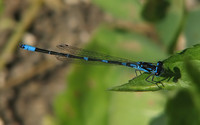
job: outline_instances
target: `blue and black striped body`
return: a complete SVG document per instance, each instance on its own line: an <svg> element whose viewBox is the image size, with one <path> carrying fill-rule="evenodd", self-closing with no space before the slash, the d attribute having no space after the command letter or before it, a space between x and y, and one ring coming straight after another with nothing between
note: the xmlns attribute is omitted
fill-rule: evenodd
<svg viewBox="0 0 200 125"><path fill-rule="evenodd" d="M83 61L98 62L111 64L120 65L133 68L139 70L139 71L143 71L149 73L153 74L151 75L159 76L163 70L162 67L162 62L160 61L155 65L156 64L145 62L129 62L121 61L122 59L120 61L116 59L117 60L110 60L106 58L105 59L101 58L94 58L94 56L87 56L87 54L85 54L85 56L78 55L69 53L63 53L47 50L35 47L29 45L21 44L20 47L21 48L25 50L37 52L44 53L52 55L55 55L64 58L69 58L83 60ZM70 47L67 45L59 45L58 47L62 49L65 48ZM72 48L71 50L73 50ZM81 49L80 51L82 51Z"/></svg>

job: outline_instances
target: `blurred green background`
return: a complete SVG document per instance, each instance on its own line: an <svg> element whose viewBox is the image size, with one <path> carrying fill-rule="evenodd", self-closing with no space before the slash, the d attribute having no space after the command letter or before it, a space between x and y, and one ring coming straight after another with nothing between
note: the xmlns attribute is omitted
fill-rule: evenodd
<svg viewBox="0 0 200 125"><path fill-rule="evenodd" d="M0 124L39 125L169 125L186 125L199 125L199 91L195 89L188 89L167 91L147 92L113 92L106 89L126 83L130 80L135 77L135 71L130 68L120 66L104 65L91 65L64 63L57 60L53 56L25 51L18 48L18 44L22 42L31 45L46 49L61 51L55 46L62 43L69 44L78 47L136 61L156 62L165 59L174 53L194 45L200 43L199 29L200 13L200 2L197 0L98 0L0 0L0 96ZM198 76L191 75L191 83L198 83ZM192 66L191 62L186 62L186 67L189 73ZM194 66L192 71L199 75L199 70L198 66Z"/></svg>

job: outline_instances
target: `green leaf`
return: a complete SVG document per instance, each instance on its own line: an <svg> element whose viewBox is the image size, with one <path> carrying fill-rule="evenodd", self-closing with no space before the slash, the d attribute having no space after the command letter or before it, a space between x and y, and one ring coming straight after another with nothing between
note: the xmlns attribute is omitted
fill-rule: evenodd
<svg viewBox="0 0 200 125"><path fill-rule="evenodd" d="M168 48L172 46L173 45L175 45L174 42L177 42L176 38L179 33L179 30L182 25L182 22L184 18L184 1L182 0L170 0L170 7L168 8L168 12L165 18L161 21L157 23L155 23L155 26L157 30L157 32L159 36L162 43Z"/></svg>
<svg viewBox="0 0 200 125"><path fill-rule="evenodd" d="M168 0L148 0L145 5L142 12L142 15L144 19L150 22L157 22L161 20L166 16L167 10L169 6L170 5Z"/></svg>
<svg viewBox="0 0 200 125"><path fill-rule="evenodd" d="M199 117L200 117L198 110L198 109L195 104L195 102L192 95L188 89L182 89L184 90L180 90L174 98L168 101L166 109L167 119L169 125L199 125L200 123Z"/></svg>
<svg viewBox="0 0 200 125"><path fill-rule="evenodd" d="M199 93L200 91L200 76L199 78L200 74L200 63L199 63L195 61L191 61L187 60L186 63L186 67L188 74L190 77L195 86L195 89L196 87Z"/></svg>
<svg viewBox="0 0 200 125"><path fill-rule="evenodd" d="M193 97L193 99L196 103L197 109L199 112L200 115L200 97L199 99L200 93L200 83L199 85L200 81L200 76L199 78L200 74L200 63L194 62L196 61L191 61L187 60L185 64L186 64L186 67L188 74L189 75L194 86L195 87L191 87L194 89L190 89L194 91L192 91Z"/></svg>
<svg viewBox="0 0 200 125"><path fill-rule="evenodd" d="M189 59L194 61L199 64L200 62L200 45L195 45L194 47L186 49L179 53L173 55L167 59L163 61L163 65L164 71L161 75L161 76L154 78L154 81L161 82L156 84L155 84L148 82L145 80L149 75L148 73L144 73L141 75L131 80L127 83L120 86L117 86L110 89L108 90L117 91L149 91L166 90L174 89L180 87L188 87L191 85L191 81L188 75L186 68L185 69L184 59L189 58ZM161 85L163 84L164 86Z"/></svg>
<svg viewBox="0 0 200 125"><path fill-rule="evenodd" d="M115 91L155 91L163 89L164 90L168 90L178 87L178 84L166 84L166 82L162 82L162 84L160 84L158 83L157 85L146 81L145 79L150 75L146 73L143 74L137 77L132 80L131 79L128 83L118 86L108 89L108 90ZM162 79L158 79L157 77L158 82L159 80L163 80ZM164 87L162 85L163 83Z"/></svg>
<svg viewBox="0 0 200 125"><path fill-rule="evenodd" d="M152 120L149 125L167 125L167 118L165 114L163 113L158 116L152 119Z"/></svg>
<svg viewBox="0 0 200 125"><path fill-rule="evenodd" d="M106 12L110 14L114 17L120 19L136 22L140 22L142 19L140 17L140 12L142 8L142 6L138 0L92 0L92 2L99 6L101 8Z"/></svg>
<svg viewBox="0 0 200 125"><path fill-rule="evenodd" d="M188 16L186 21L186 25L184 31L187 42L186 45L187 43L187 47L191 47L193 45L200 43L200 37L199 33L200 25L199 26L200 18L200 7L196 8L188 13Z"/></svg>

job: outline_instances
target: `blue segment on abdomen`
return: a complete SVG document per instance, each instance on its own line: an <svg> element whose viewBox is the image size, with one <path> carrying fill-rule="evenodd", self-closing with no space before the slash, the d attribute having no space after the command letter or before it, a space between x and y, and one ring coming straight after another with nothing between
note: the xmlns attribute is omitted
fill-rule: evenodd
<svg viewBox="0 0 200 125"><path fill-rule="evenodd" d="M122 62L121 64L125 66L126 66L126 63Z"/></svg>
<svg viewBox="0 0 200 125"><path fill-rule="evenodd" d="M30 51L35 51L36 47L31 46L27 45L25 45L24 44L23 49Z"/></svg>
<svg viewBox="0 0 200 125"><path fill-rule="evenodd" d="M83 56L84 60L88 61L88 57L84 57Z"/></svg>
<svg viewBox="0 0 200 125"><path fill-rule="evenodd" d="M64 55L68 58L69 58L69 54Z"/></svg>
<svg viewBox="0 0 200 125"><path fill-rule="evenodd" d="M102 60L102 62L108 63L108 60Z"/></svg>

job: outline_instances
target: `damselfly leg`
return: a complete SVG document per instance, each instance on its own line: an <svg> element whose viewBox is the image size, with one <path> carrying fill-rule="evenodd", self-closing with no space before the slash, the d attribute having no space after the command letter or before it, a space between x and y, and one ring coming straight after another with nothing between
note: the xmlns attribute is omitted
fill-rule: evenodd
<svg viewBox="0 0 200 125"><path fill-rule="evenodd" d="M164 86L162 82L161 81L163 80L159 81L154 81L155 73L151 73L145 80L148 82L156 84L160 89L160 86L158 86L158 83L161 83L164 88ZM151 81L147 80L151 77L152 75L152 77Z"/></svg>

